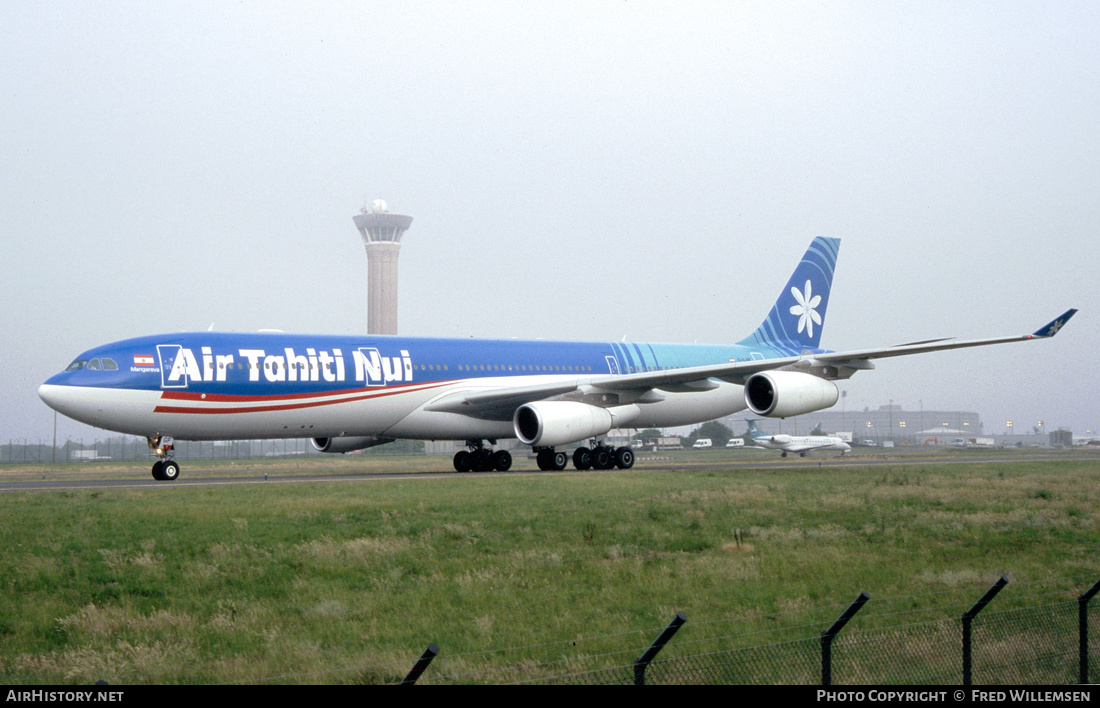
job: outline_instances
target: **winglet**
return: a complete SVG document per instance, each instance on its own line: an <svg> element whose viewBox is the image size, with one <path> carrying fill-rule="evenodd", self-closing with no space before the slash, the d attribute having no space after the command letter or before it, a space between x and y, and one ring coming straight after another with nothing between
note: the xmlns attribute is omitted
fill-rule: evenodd
<svg viewBox="0 0 1100 708"><path fill-rule="evenodd" d="M1054 337L1077 311L1076 309L1070 309L1062 315L1038 330L1032 334L1033 337L1042 338Z"/></svg>

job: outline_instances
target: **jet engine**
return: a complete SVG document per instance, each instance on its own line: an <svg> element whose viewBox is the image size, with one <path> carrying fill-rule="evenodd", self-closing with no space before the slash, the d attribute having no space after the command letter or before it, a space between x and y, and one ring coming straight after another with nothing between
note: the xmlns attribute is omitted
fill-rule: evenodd
<svg viewBox="0 0 1100 708"><path fill-rule="evenodd" d="M355 436L351 437L312 438L311 442L314 448L320 452L327 453L347 453L387 443L393 442L393 438L388 438L376 436Z"/></svg>
<svg viewBox="0 0 1100 708"><path fill-rule="evenodd" d="M776 418L784 418L828 408L834 405L839 397L839 392L834 382L809 374L791 371L767 371L752 375L746 382L744 388L746 402L749 408L757 415Z"/></svg>
<svg viewBox="0 0 1100 708"><path fill-rule="evenodd" d="M551 447L604 435L613 427L615 418L608 409L573 401L538 401L521 405L512 417L517 438L525 444L540 447Z"/></svg>

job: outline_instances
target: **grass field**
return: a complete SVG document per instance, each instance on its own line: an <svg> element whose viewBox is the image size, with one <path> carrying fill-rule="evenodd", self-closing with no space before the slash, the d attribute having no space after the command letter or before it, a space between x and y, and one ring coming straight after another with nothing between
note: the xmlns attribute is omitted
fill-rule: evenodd
<svg viewBox="0 0 1100 708"><path fill-rule="evenodd" d="M996 601L1007 608L1035 589L1069 599L1100 578L1100 457L1070 453L1040 459L1016 452L908 454L872 464L778 464L775 457L719 452L646 462L629 471L501 474L425 480L416 472L447 469L447 459L420 457L302 460L291 471L340 471L353 481L204 486L162 484L123 489L79 489L0 493L0 571L7 597L0 607L0 681L7 683L226 683L264 681L291 683L379 683L399 680L430 641L439 645L446 672L469 682L521 679L539 662L577 670L632 661L679 610L689 617L684 642L711 637L722 646L751 643L760 630L812 637L862 590L873 596L868 608L937 612L944 603L971 603L1002 574L1013 583ZM45 475L76 480L108 476L147 479L147 464L3 466L0 480ZM185 463L184 475L281 474L286 463ZM409 474L400 480L364 479L391 469Z"/></svg>

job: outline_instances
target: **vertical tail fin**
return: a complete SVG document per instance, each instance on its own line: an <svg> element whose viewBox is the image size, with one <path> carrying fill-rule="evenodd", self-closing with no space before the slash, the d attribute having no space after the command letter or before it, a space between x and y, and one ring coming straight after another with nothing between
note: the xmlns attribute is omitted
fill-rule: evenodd
<svg viewBox="0 0 1100 708"><path fill-rule="evenodd" d="M748 431L750 438L755 439L763 434L758 428L755 420L750 419L746 421L748 427Z"/></svg>
<svg viewBox="0 0 1100 708"><path fill-rule="evenodd" d="M744 346L753 347L767 347L783 350L793 354L808 349L818 349L823 328L840 241L834 238L815 237L766 319L750 336L738 343Z"/></svg>

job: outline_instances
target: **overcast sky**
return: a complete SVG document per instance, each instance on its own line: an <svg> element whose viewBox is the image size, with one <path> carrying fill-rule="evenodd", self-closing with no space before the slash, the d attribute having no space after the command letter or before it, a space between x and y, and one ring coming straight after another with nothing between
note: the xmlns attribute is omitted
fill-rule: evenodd
<svg viewBox="0 0 1100 708"><path fill-rule="evenodd" d="M848 411L885 404L978 411L990 433L1036 424L1100 431L1097 322L1100 311L1100 4L1093 2L425 2L12 2L0 3L0 236L2 240L0 440L50 440L54 414L36 397L37 386L87 347L139 335L195 329L366 332L366 258L351 216L376 197L414 218L401 252L399 327L401 334L705 342L735 342L760 324L812 236L839 237L843 242L822 345L834 349L862 348L943 336L978 337L1031 332L1072 306L1082 311L1055 340L887 360L843 385ZM62 418L58 435L92 439L95 430Z"/></svg>

